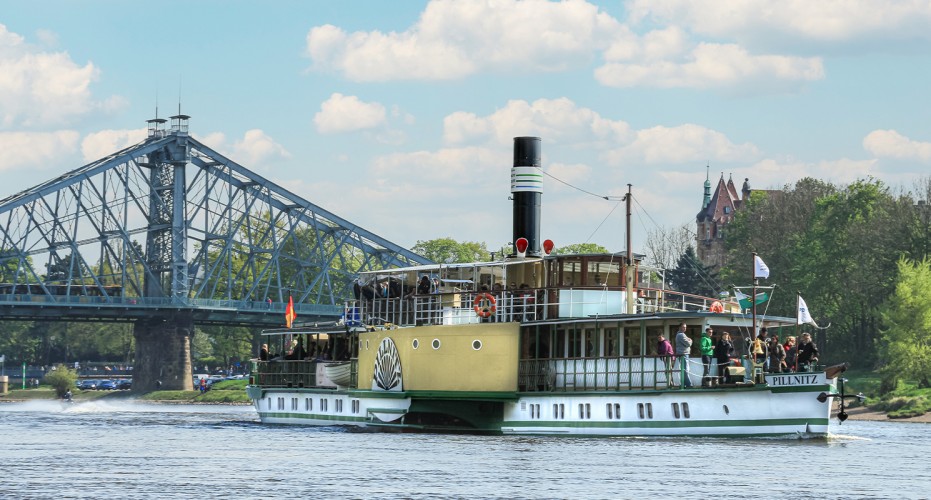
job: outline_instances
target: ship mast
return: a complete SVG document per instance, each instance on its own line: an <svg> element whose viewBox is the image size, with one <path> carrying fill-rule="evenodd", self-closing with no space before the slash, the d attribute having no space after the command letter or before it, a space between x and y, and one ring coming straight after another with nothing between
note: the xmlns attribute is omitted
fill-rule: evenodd
<svg viewBox="0 0 931 500"><path fill-rule="evenodd" d="M628 192L624 198L626 202L626 257L625 276L626 292L627 314L635 314L634 289L634 285L635 281L634 277L632 245L631 230L632 201L631 184L628 184Z"/></svg>
<svg viewBox="0 0 931 500"><path fill-rule="evenodd" d="M751 274L752 280L752 289L750 298L752 311L752 320L751 341L755 339L758 335L756 317L756 287L757 283L756 270L756 262L757 254L753 251L752 256Z"/></svg>

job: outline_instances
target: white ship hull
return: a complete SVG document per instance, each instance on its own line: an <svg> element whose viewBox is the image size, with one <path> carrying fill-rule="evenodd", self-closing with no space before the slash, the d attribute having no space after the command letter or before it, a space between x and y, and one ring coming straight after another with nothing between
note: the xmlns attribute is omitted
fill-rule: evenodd
<svg viewBox="0 0 931 500"><path fill-rule="evenodd" d="M515 435L630 436L783 436L822 437L828 435L831 400L820 402L817 395L833 393L833 383L820 373L800 375L769 375L766 385L731 388L707 388L659 390L518 395L518 399L502 402L500 414L493 417L494 425L480 428L463 427L460 431ZM382 393L367 391L328 391L297 389L266 389L253 401L262 423L317 426L352 426L376 429L425 430L450 431L448 427L434 429L427 425L414 425L407 420L416 408L416 397L399 393L389 399ZM442 410L443 405L433 401L432 408Z"/></svg>

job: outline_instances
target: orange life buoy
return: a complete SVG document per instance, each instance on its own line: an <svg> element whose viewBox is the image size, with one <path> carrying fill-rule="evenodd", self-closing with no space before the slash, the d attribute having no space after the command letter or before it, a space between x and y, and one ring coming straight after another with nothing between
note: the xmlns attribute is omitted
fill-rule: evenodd
<svg viewBox="0 0 931 500"><path fill-rule="evenodd" d="M714 301L711 305L710 308L710 312L715 313L722 313L724 312L724 308L722 303L718 301Z"/></svg>
<svg viewBox="0 0 931 500"><path fill-rule="evenodd" d="M482 318L487 318L496 313L496 300L490 293L478 293L474 301L474 309L477 315Z"/></svg>

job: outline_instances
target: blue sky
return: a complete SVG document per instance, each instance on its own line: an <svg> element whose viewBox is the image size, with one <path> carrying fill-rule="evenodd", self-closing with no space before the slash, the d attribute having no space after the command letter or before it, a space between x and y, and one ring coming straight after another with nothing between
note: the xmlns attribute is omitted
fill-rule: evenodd
<svg viewBox="0 0 931 500"><path fill-rule="evenodd" d="M694 225L708 165L713 179L732 176L739 187L746 176L754 188L779 188L807 175L841 184L870 176L907 191L931 172L931 133L928 116L931 76L931 1L724 1L648 0L624 2L546 1L175 1L145 2L83 1L0 2L0 164L6 197L144 139L146 118L175 114L180 99L194 136L236 161L334 213L401 245L442 237L485 242L493 249L510 241L509 173L513 136L541 136L544 169L553 177L591 193L620 196L632 183L635 197L634 250L642 251L648 231ZM589 241L624 250L624 208L547 178L543 202L542 236L562 245Z"/></svg>

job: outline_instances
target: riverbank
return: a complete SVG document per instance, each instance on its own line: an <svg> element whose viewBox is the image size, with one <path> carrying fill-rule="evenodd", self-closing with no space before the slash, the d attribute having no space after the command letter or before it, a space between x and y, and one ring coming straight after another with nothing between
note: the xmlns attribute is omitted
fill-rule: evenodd
<svg viewBox="0 0 931 500"><path fill-rule="evenodd" d="M920 416L905 418L889 418L886 412L873 410L864 406L851 408L846 410L850 420L869 421L909 422L912 423L931 423L931 413L926 413Z"/></svg>

